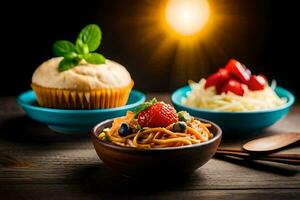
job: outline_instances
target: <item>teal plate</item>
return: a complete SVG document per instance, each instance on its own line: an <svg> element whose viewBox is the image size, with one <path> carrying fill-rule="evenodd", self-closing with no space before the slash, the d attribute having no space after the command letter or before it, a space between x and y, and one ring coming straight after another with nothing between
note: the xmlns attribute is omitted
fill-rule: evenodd
<svg viewBox="0 0 300 200"><path fill-rule="evenodd" d="M200 109L194 108L187 106L181 104L181 99L187 96L188 92L192 90L189 86L185 86L176 90L171 97L172 102L177 111L184 110L188 112L192 115L196 117L203 118L214 122L220 126L225 133L229 134L230 131L253 132L270 126L286 116L294 102L295 98L293 94L287 90L280 87L276 87L275 91L279 97L287 98L287 103L277 108L273 109L259 111L243 112L223 112Z"/></svg>
<svg viewBox="0 0 300 200"><path fill-rule="evenodd" d="M138 105L142 104L145 100L145 96L143 93L136 90L132 90L129 97L127 104L125 106L113 108L105 109L79 110L75 110L57 109L42 107L37 104L36 97L35 93L31 89L19 95L17 99L18 104L19 104L29 117L39 122L47 124L49 128L57 132L64 133L83 133L90 132L93 127L100 122L109 119L125 115L128 110L134 110Z"/></svg>

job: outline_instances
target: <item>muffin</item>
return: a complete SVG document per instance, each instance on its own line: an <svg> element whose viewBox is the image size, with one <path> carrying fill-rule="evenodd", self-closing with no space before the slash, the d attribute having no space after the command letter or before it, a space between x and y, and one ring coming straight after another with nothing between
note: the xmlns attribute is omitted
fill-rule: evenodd
<svg viewBox="0 0 300 200"><path fill-rule="evenodd" d="M93 64L87 63L83 58L79 63L79 64L72 68L64 71L59 71L59 63L62 61L63 57L54 57L41 64L35 71L32 77L32 87L36 94L39 105L46 107L66 109L88 109L111 108L125 105L128 99L129 95L134 83L125 67L113 61L106 59L103 64Z"/></svg>

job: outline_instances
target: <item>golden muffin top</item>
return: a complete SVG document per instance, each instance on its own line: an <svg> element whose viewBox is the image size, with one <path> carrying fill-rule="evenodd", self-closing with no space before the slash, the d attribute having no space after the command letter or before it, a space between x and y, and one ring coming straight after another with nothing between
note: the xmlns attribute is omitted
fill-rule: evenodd
<svg viewBox="0 0 300 200"><path fill-rule="evenodd" d="M105 88L120 88L129 85L132 80L130 75L126 68L120 64L110 60L106 59L105 64L90 64L83 60L76 66L71 69L64 71L60 72L58 68L59 64L63 57L55 57L46 61L39 66L35 71L32 77L32 83L43 87L61 89L85 90L89 90Z"/></svg>

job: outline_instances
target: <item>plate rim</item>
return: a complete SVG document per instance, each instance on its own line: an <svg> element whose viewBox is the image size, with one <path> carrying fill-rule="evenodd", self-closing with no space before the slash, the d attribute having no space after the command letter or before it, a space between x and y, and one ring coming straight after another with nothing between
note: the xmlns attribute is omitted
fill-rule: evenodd
<svg viewBox="0 0 300 200"><path fill-rule="evenodd" d="M134 103L118 107L113 108L97 109L83 109L79 110L69 109L64 109L50 108L32 105L25 101L23 99L25 95L33 95L33 97L36 101L36 96L33 90L28 90L26 91L21 93L17 98L17 103L23 108L31 109L32 110L47 112L69 114L67 113L73 114L86 113L84 114L100 113L113 112L117 111L126 110L137 106L144 102L146 98L144 93L138 90L131 90L130 94L133 93L139 96L139 100Z"/></svg>

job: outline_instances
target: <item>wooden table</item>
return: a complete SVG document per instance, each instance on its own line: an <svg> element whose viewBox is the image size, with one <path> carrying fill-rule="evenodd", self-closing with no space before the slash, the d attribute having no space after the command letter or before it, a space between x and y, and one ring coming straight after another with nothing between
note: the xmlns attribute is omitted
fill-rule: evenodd
<svg viewBox="0 0 300 200"><path fill-rule="evenodd" d="M16 104L14 97L1 97L0 102L0 199L103 199L198 199L300 199L300 180L299 167L263 162L250 162L229 158L218 159L214 158L190 176L171 180L144 181L126 178L118 175L105 166L98 158L91 143L88 135L66 135L58 134L50 130L44 125L31 120L24 113ZM254 133L250 136L243 136L243 133L236 133L237 137L230 139L225 137L222 143L222 147L239 147L242 143L259 135L265 135L300 130L300 104L297 104L286 118L270 128L260 133ZM150 94L149 96L156 96L169 101L168 95ZM300 148L295 146L287 151L300 153Z"/></svg>

